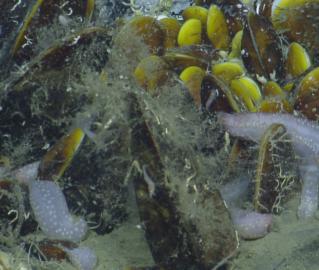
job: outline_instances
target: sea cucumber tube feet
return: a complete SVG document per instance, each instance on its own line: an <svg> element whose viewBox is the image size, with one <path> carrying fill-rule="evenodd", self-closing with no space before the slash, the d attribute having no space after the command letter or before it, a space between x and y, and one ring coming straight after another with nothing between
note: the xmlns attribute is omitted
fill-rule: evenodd
<svg viewBox="0 0 319 270"><path fill-rule="evenodd" d="M270 230L272 222L272 214L263 214L251 211L244 210L240 209L231 209L231 216L235 227L238 232L239 236L244 239L251 240L261 238L268 234Z"/></svg>
<svg viewBox="0 0 319 270"><path fill-rule="evenodd" d="M87 224L83 219L75 220L71 215L68 209L64 195L57 184L51 181L32 181L29 185L29 191L30 203L37 221L42 231L49 237L54 239L67 240L75 242L79 242L85 235L87 231Z"/></svg>

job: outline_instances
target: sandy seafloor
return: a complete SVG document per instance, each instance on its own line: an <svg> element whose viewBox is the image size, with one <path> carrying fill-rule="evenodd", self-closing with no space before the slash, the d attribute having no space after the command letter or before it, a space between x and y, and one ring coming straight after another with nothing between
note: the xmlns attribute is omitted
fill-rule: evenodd
<svg viewBox="0 0 319 270"><path fill-rule="evenodd" d="M297 270L319 270L319 215L315 218L304 221L298 220L296 216L296 209L298 205L298 198L296 198L285 206L288 208L279 216L275 216L272 231L265 237L261 239L252 241L240 241L240 246L237 255L231 261L229 265L229 269L234 270L251 270L255 269L264 270L282 270L286 269ZM109 270L122 270L129 266L148 266L152 265L152 258L143 235L143 231L138 228L139 223L137 218L134 218L109 234L102 236L96 235L92 233L89 237L83 244L92 247L96 251L99 261L96 270L108 269Z"/></svg>

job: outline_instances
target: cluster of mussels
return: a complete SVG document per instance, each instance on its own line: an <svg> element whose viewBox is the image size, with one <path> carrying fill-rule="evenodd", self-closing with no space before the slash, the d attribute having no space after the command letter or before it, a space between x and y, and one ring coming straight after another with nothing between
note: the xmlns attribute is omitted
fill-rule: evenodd
<svg viewBox="0 0 319 270"><path fill-rule="evenodd" d="M186 87L196 106L210 113L222 112L233 113L251 112L256 113L290 114L310 120L307 125L312 126L315 134L318 119L319 73L317 62L318 29L315 16L319 6L318 1L257 1L245 6L241 1L195 1L196 5L186 8L182 13L182 21L175 18L166 18L156 19L152 17L142 16L132 19L125 27L139 35L148 46L150 55L144 58L137 64L134 75L140 86L155 96L161 94L157 92L161 85L170 79L173 73L177 74ZM297 173L294 164L295 155L300 159L311 159L313 154L317 155L317 141L312 134L302 142L304 149L312 148L307 154L295 153L293 149L302 147L290 144L296 139L291 133L296 133L299 137L299 131L288 131L289 123L277 118L268 124L274 124L258 138L248 132L228 132L250 139L260 141L253 198L254 209L260 212L273 213L280 212L282 200L296 183ZM232 147L230 160L231 164L241 156L247 159L247 154L242 140L236 140ZM242 129L248 128L264 130L262 116L259 125L247 117L247 121L252 121L251 126L238 122ZM299 213L300 217L313 216L315 209L306 214Z"/></svg>
<svg viewBox="0 0 319 270"><path fill-rule="evenodd" d="M253 212L240 215L242 209L230 209L234 198L226 199L228 195L214 185L209 186L195 179L201 179L200 155L213 155L215 150L195 148L180 149L164 143L158 135L168 133L159 118L149 119L150 104L162 95L162 85L176 85L176 81L182 82L186 89L185 95L194 101L194 105L204 111L201 116L214 122L216 112L238 113L242 112L255 113L293 114L317 121L319 117L319 68L317 67L318 29L316 18L319 8L319 1L304 0L260 1L245 4L238 0L197 1L181 12L181 17L135 16L126 23L121 19L106 28L99 18L104 1L50 1L37 0L0 3L0 8L4 13L0 34L5 38L0 41L1 82L0 135L1 154L0 207L1 234L0 249L10 253L19 242L30 255L45 260L68 260L81 269L92 269L95 262L86 264L79 251L79 239L75 240L49 231L59 220L41 221L45 213L40 209L41 197L33 193L32 185L41 181L55 187L53 192L40 185L45 196L58 195L61 202L49 201L46 210L62 209L67 217L70 212L54 205L66 207L92 224L92 230L99 234L109 233L127 217L126 204L128 193L133 192L145 236L156 265L144 269L222 269L238 249L238 232L242 238L256 238L264 236L268 232L272 213L280 213L283 202L297 186L294 150L285 122L277 121L261 133L252 198ZM227 168L229 176L236 174L238 160L252 161L247 141L226 138L226 148L231 147ZM180 167L190 170L182 183L177 183L167 167L174 162L168 158L176 150ZM111 0L117 17L127 12L129 4ZM45 235L42 240L32 241L27 237L36 232L38 223ZM111 70L128 62L126 76L113 75ZM127 79L118 91L114 91L118 79ZM136 91L132 77L146 92ZM109 50L116 51L117 64ZM121 28L113 40L114 28ZM0 257L0 264L9 267ZM95 82L90 89L88 80ZM76 224L69 221L66 226Z"/></svg>
<svg viewBox="0 0 319 270"><path fill-rule="evenodd" d="M251 159L258 159L254 168L252 197L253 213L245 214L246 219L239 219L239 209L230 211L235 226L240 235L245 238L256 238L264 236L269 229L270 222L269 214L281 214L284 201L291 197L292 192L301 189L297 180L300 172L302 186L301 199L298 214L301 219L315 216L318 206L318 125L319 75L317 47L319 30L316 22L319 9L319 1L257 1L245 4L240 1L198 1L181 12L181 18L169 17L137 16L125 24L119 35L123 37L133 33L147 46L147 52L142 53L136 47L124 46L123 53L137 63L133 72L137 83L155 98L161 96L162 85L168 84L177 75L186 87L188 93L197 107L211 115L217 115L221 122L232 135L246 138L232 141L228 169L238 168L235 164L240 160L245 160L251 163ZM257 157L251 157L247 145L247 140L259 141ZM153 237L158 230L146 226L146 234L150 243L154 243ZM200 267L207 268L203 254L207 255L205 247L200 246ZM142 217L152 215L144 208L140 210ZM241 115L238 117L227 116L219 111ZM155 259L158 247L151 247ZM197 233L201 233L199 226L195 226ZM159 258L159 265L164 265Z"/></svg>

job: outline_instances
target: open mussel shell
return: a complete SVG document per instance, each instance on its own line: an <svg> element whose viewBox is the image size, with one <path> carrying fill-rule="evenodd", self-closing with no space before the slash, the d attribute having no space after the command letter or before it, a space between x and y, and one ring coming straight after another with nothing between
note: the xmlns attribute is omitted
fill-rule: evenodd
<svg viewBox="0 0 319 270"><path fill-rule="evenodd" d="M281 80L284 76L284 59L280 40L270 21L266 18L253 13L248 13L247 20L244 25L241 49L242 47L242 57L245 67L251 74L255 74L256 78L261 77L274 80Z"/></svg>
<svg viewBox="0 0 319 270"><path fill-rule="evenodd" d="M253 203L255 210L265 213L279 213L282 209L282 205L289 193L295 188L297 175L296 166L294 166L295 162L295 157L293 153L293 148L284 126L279 124L272 124L265 132L260 143L257 164L255 179L255 185Z"/></svg>
<svg viewBox="0 0 319 270"><path fill-rule="evenodd" d="M229 88L222 80L213 75L209 74L204 77L202 81L201 88L201 94L200 92L201 100L201 104L204 109L209 112L223 111L226 112L239 112L241 107L233 94Z"/></svg>

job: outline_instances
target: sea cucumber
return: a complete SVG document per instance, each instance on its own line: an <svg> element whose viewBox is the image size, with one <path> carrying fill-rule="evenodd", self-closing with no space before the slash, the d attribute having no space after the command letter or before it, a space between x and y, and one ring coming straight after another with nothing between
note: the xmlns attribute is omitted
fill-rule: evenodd
<svg viewBox="0 0 319 270"><path fill-rule="evenodd" d="M302 157L317 156L319 153L319 127L316 122L301 118L299 118L289 114L275 113L240 113L236 114L218 113L218 119L229 132L233 135L249 139L258 142L265 131L270 125L276 123L284 125L293 142L297 154Z"/></svg>
<svg viewBox="0 0 319 270"><path fill-rule="evenodd" d="M303 219L314 216L318 206L318 191L319 169L318 157L319 155L319 127L316 122L294 116L289 114L275 113L240 113L236 114L218 113L218 117L219 121L232 135L241 137L258 142L265 131L270 125L276 123L284 125L292 141L296 153L301 158L300 171L301 177L302 175L303 186L301 194L301 202L298 211L298 216Z"/></svg>
<svg viewBox="0 0 319 270"><path fill-rule="evenodd" d="M75 220L70 213L64 196L58 185L54 181L33 180L29 185L29 193L30 203L37 221L42 231L49 237L55 239L67 240L75 242L79 242L85 235L87 231L87 223L82 219Z"/></svg>

